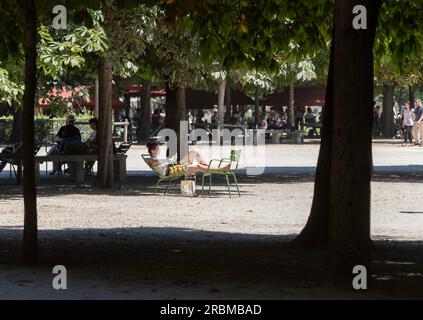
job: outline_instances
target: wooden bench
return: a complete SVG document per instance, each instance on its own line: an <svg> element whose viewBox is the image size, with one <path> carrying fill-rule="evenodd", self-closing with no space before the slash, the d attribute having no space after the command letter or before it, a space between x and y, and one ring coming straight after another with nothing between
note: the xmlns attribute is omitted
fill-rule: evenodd
<svg viewBox="0 0 423 320"><path fill-rule="evenodd" d="M89 161L98 161L98 155L53 155L49 156L35 156L35 169L36 179L39 183L40 173L40 164L46 162L53 162L68 163L71 172L72 179L78 183L82 183L85 179L84 162ZM121 181L125 181L127 176L126 171L126 162L127 156L125 155L114 154L114 174L115 180Z"/></svg>

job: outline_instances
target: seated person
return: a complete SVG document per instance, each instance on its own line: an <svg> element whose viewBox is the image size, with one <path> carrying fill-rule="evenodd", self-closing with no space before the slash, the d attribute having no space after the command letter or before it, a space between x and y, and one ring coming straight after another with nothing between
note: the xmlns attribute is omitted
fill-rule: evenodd
<svg viewBox="0 0 423 320"><path fill-rule="evenodd" d="M85 144L87 147L87 154L97 154L98 143L97 140L97 132L98 122L97 118L93 118L89 120L89 124L92 131L92 132L89 137L85 142ZM90 175L92 174L92 169L95 163L94 161L87 161L85 164L85 169L87 174Z"/></svg>
<svg viewBox="0 0 423 320"><path fill-rule="evenodd" d="M239 111L235 111L233 114L233 115L229 120L229 124L234 125L238 125L242 124L242 122L241 113Z"/></svg>
<svg viewBox="0 0 423 320"><path fill-rule="evenodd" d="M313 112L311 108L309 107L308 106L307 111L304 117L306 125L307 124L312 124L316 123L316 117Z"/></svg>
<svg viewBox="0 0 423 320"><path fill-rule="evenodd" d="M2 172L8 163L10 163L11 159L13 159L17 154L20 150L22 145L20 144L15 144L17 145L5 147L0 153L0 173Z"/></svg>
<svg viewBox="0 0 423 320"><path fill-rule="evenodd" d="M308 107L305 116L304 115L305 123L310 127L313 129L309 130L308 135L309 137L313 137L317 135L317 132L315 128L318 126L316 126L317 120L316 122L316 117L310 107Z"/></svg>
<svg viewBox="0 0 423 320"><path fill-rule="evenodd" d="M200 172L207 172L209 169L209 165L205 160L203 156L199 151L195 149L191 149L185 157L180 162L184 167L184 171L187 175L191 175ZM168 175L169 164L172 163L176 164L176 159L173 157L167 159L161 160L158 157L160 153L160 148L158 143L154 142L149 142L147 145L148 152L151 158L149 165L157 168L160 174L164 176ZM223 167L211 169L213 170L225 172L231 168L229 164Z"/></svg>
<svg viewBox="0 0 423 320"><path fill-rule="evenodd" d="M64 150L66 145L81 143L81 135L79 129L75 125L75 117L71 115L67 116L66 125L61 127L56 135L57 145L51 148L47 154L48 156L53 155L61 154ZM56 173L60 174L61 168L61 163L53 163L53 172L50 173L50 175L55 175Z"/></svg>
<svg viewBox="0 0 423 320"><path fill-rule="evenodd" d="M268 126L268 123L266 119L266 118L265 114L264 116L261 116L260 119L260 125L259 123L258 129L265 130L267 130Z"/></svg>
<svg viewBox="0 0 423 320"><path fill-rule="evenodd" d="M284 125L283 122L282 116L278 113L275 107L272 107L271 109L269 118L267 122L268 122L268 128L272 130L282 130Z"/></svg>

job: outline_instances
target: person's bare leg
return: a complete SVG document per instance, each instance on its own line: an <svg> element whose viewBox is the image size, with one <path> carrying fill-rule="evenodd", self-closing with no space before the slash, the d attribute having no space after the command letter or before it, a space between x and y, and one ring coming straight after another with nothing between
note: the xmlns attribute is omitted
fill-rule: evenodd
<svg viewBox="0 0 423 320"><path fill-rule="evenodd" d="M190 164L190 165L194 163L195 160L198 164L207 165L207 163L203 155L196 149L191 149L187 155L185 156L181 162L182 163Z"/></svg>

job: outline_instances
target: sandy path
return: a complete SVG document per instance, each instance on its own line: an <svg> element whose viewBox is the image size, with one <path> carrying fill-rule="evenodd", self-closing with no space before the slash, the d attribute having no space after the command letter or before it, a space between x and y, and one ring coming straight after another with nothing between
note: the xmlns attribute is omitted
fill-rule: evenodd
<svg viewBox="0 0 423 320"><path fill-rule="evenodd" d="M104 192L90 187L75 188L70 185L40 187L38 200L40 239L43 262L38 268L29 269L6 263L18 255L21 238L23 202L12 186L0 186L0 298L25 298L92 299L98 298L139 299L208 298L221 299L294 298L385 297L387 292L357 295L335 292L323 282L326 269L322 263L325 258L321 253L281 250L285 241L301 230L307 219L312 199L313 184L311 176L281 176L270 178L265 176L257 178L241 178L242 197L229 199L223 186L216 187L215 198L181 198L176 189L166 198L152 194L150 178L134 178L120 189ZM394 240L397 247L406 241L421 241L423 237L423 211L421 203L421 183L415 180L397 181L396 180L372 182L372 234L375 239ZM399 277L406 273L422 279L420 262L410 262L409 257L416 253L387 252L378 252L385 274L386 268L407 267L411 270L390 271ZM51 288L51 267L56 264L64 264L69 267L70 290L58 293ZM418 284L413 277L409 282L411 287ZM387 290L390 296L403 294ZM389 265L385 260L385 255L389 256ZM413 291L412 297L420 296Z"/></svg>

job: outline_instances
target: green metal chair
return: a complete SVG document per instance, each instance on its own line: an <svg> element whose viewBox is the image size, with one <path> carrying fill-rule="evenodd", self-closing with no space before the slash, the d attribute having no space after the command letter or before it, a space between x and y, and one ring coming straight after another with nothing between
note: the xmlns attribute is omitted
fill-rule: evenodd
<svg viewBox="0 0 423 320"><path fill-rule="evenodd" d="M164 195L165 197L170 187L173 182L183 178L186 179L191 179L196 180L196 176L195 174L191 175L187 175L186 173L182 172L178 172L174 174L170 175L162 175L158 169L159 165L153 166L150 165L150 161L151 159L150 155L142 155L143 160L145 161L147 165L151 168L158 178L158 180L155 186L155 193L157 193L159 185L163 182L167 182L167 185L165 189ZM169 163L165 163L159 164L161 165L168 164L166 165L171 165L170 161Z"/></svg>
<svg viewBox="0 0 423 320"><path fill-rule="evenodd" d="M212 182L212 176L224 176L226 179L229 195L230 199L232 197L231 190L230 177L232 178L236 186L239 198L241 196L236 176L235 172L238 168L241 154L241 150L232 150L229 158L225 158L218 160L215 159L210 161L208 169L204 174L203 172L202 181L202 194L204 197L204 192L205 178L208 177L209 179L209 195L211 198ZM212 164L216 162L220 162L218 168L221 168L222 164L229 164L228 171L217 171L212 168Z"/></svg>

